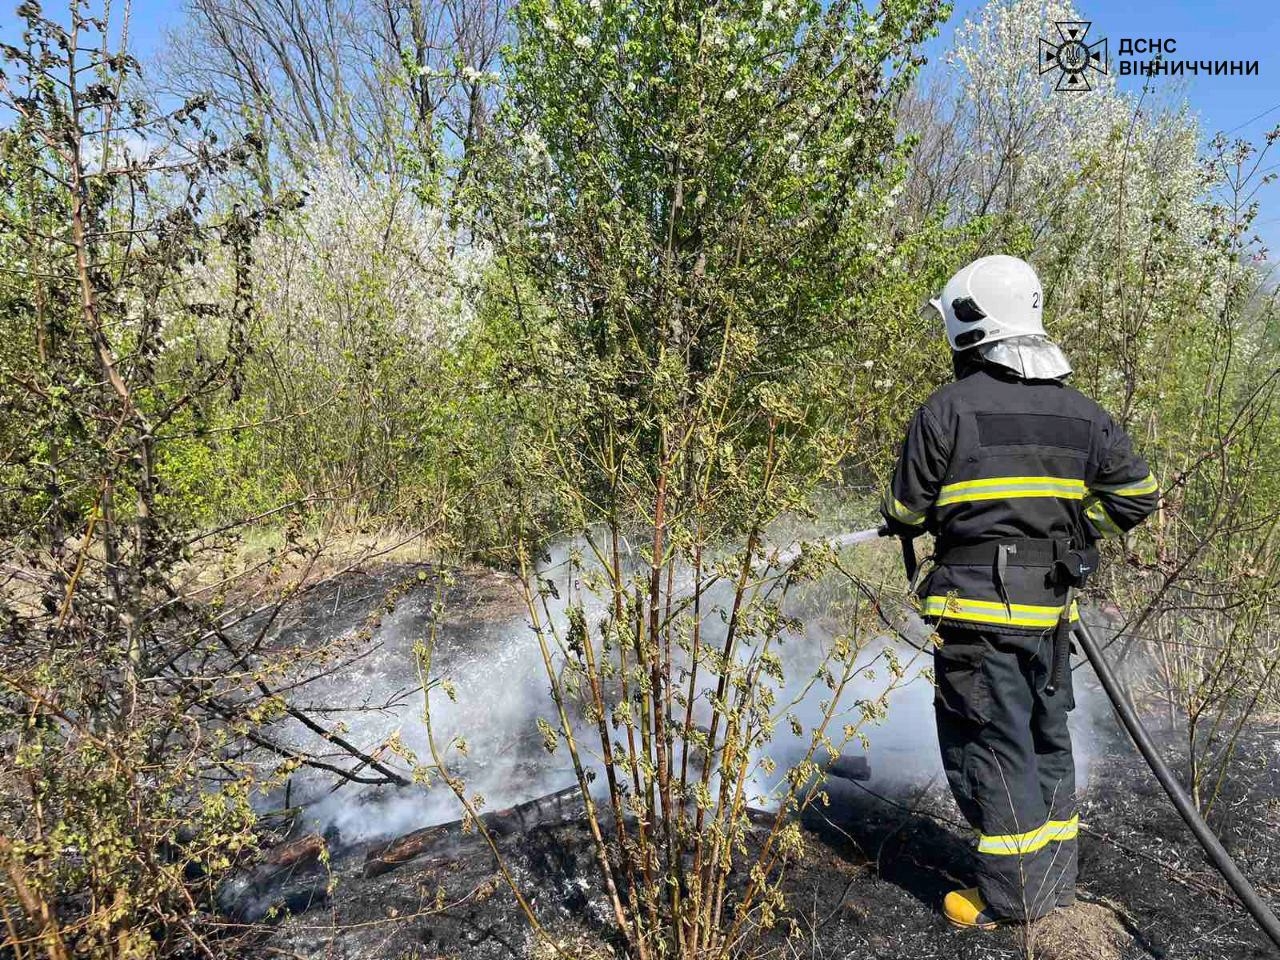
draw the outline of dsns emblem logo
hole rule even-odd
[[[1091,89],[1087,75],[1091,70],[1103,74],[1108,73],[1106,37],[1092,44],[1086,43],[1085,39],[1092,22],[1075,22],[1067,21],[1055,23],[1061,41],[1056,43],[1043,38],[1039,38],[1039,73],[1044,74],[1055,69],[1061,72],[1055,89],[1059,91],[1086,91]]]

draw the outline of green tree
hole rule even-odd
[[[222,143],[202,133],[199,100],[159,114],[129,92],[138,63],[112,45],[110,24],[79,0],[71,0],[65,24],[24,3],[22,46],[3,46],[0,107],[11,121],[0,133],[0,252],[4,256],[0,322],[0,613],[6,625],[0,658],[0,951],[17,958],[142,957],[211,952],[223,929],[211,922],[216,885],[256,841],[250,795],[271,780],[256,773],[263,754],[279,756],[284,773],[314,759],[263,731],[287,713],[329,743],[347,743],[336,724],[326,727],[284,702],[270,684],[306,662],[305,650],[278,658],[260,645],[280,606],[261,605],[256,636],[246,637],[244,611],[186,576],[213,533],[192,534],[172,492],[169,454],[241,393],[253,315],[250,262],[253,237],[269,210],[211,211],[211,186],[248,157],[244,142]],[[225,250],[231,278],[228,298],[210,303],[193,275],[210,250]],[[355,771],[328,770],[375,783],[400,779],[376,758],[361,754]],[[286,559],[314,561],[293,530]]]
[[[944,8],[928,0],[878,4],[800,2],[705,5],[527,0],[514,10],[516,40],[506,60],[508,89],[477,197],[515,341],[507,355],[508,383],[528,400],[516,444],[518,517],[533,519],[535,501],[549,496],[560,531],[581,538],[564,574],[572,587],[567,625],[550,613],[558,589],[536,564],[545,530],[526,522],[511,553],[530,587],[527,597],[558,708],[543,730],[550,746],[571,752],[590,814],[600,869],[618,923],[634,956],[723,957],[739,951],[744,934],[776,922],[781,869],[801,841],[792,815],[814,800],[813,772],[884,705],[863,702],[847,726],[833,721],[840,693],[869,667],[869,607],[852,611],[807,683],[828,689],[826,715],[807,730],[776,697],[783,676],[777,649],[798,627],[760,577],[771,521],[795,510],[859,448],[893,398],[860,362],[885,336],[879,321],[899,309],[913,312],[932,275],[911,282],[891,226],[909,145],[897,140],[893,111]],[[807,739],[803,757],[778,776],[779,813],[752,856],[745,852],[749,804],[775,763],[764,751],[777,723],[793,723]],[[599,769],[607,784],[607,808],[598,810],[590,790]],[[741,859],[748,882],[732,887],[732,867]]]

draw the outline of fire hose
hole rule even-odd
[[[1280,922],[1237,866],[1207,824],[1159,754],[1151,738],[1113,673],[1085,621],[1077,621],[1074,632],[1128,734],[1178,811],[1214,866],[1227,882],[1258,925],[1276,946],[1280,948]]]
[[[1054,662],[1046,692],[1052,695],[1064,680],[1069,663],[1071,633],[1077,639],[1130,738],[1213,865],[1226,881],[1257,924],[1275,945],[1280,949],[1280,921],[1237,866],[1168,767],[1106,660],[1084,618],[1071,622],[1070,615],[1077,589],[1090,571],[1090,567],[1077,564],[1074,582],[1068,582],[1066,600],[1061,621],[1055,631]],[[836,547],[894,535],[887,527],[878,527],[834,538],[828,543]],[[912,538],[900,536],[902,553],[908,580],[914,586],[919,571]]]

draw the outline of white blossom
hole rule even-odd
[[[476,286],[491,257],[487,248],[453,232],[442,209],[418,202],[401,187],[360,174],[333,158],[319,158],[299,186],[307,193],[304,205],[270,226],[254,239],[254,282],[260,316],[305,340],[313,351],[339,358],[356,330],[373,322],[386,334],[430,348],[442,347],[473,323]],[[226,266],[209,266],[203,281],[212,288],[231,284]]]

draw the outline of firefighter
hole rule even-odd
[[[1007,920],[1030,921],[1073,902],[1077,863],[1074,764],[1067,717],[1074,704],[1069,669],[1057,690],[1050,681],[1056,639],[1069,644],[1059,618],[1077,619],[1071,578],[1095,564],[1097,538],[1122,535],[1156,509],[1157,483],[1121,427],[1101,407],[1064,382],[1072,370],[1062,352],[1046,338],[1042,322],[1043,290],[1032,266],[1012,256],[987,256],[955,273],[930,308],[942,317],[953,354],[955,380],[935,391],[912,419],[881,510],[893,534],[910,538],[929,531],[935,538],[934,565],[918,588],[924,616],[937,628],[935,713],[944,768],[957,804],[976,832],[976,886],[947,894],[943,906],[946,917],[958,926],[987,929]]]

